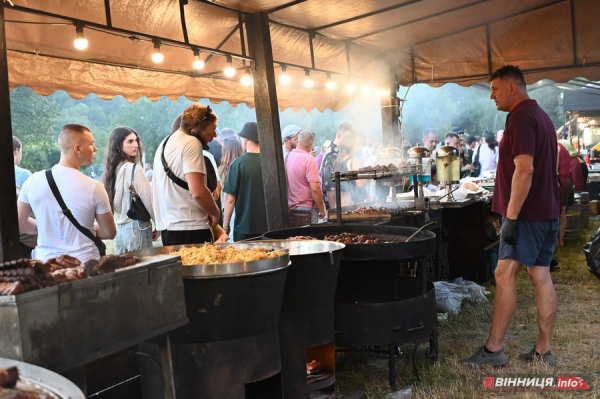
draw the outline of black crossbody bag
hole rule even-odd
[[[106,246],[103,241],[99,238],[92,234],[90,230],[80,225],[78,221],[74,217],[70,210],[66,205],[59,191],[55,181],[53,177],[51,169],[49,169],[45,172],[47,180],[52,192],[60,206],[64,214],[75,227],[83,234],[88,238],[94,242],[100,252],[100,256],[106,256]]]
[[[189,191],[189,186],[187,182],[181,179],[172,172],[168,165],[164,156],[164,152],[168,141],[171,136],[170,134],[165,140],[162,148],[161,157],[161,161],[164,170],[168,178],[174,182],[178,186],[188,191]],[[204,156],[205,165],[206,171],[207,182],[207,186],[212,193],[217,187],[217,183],[216,172],[213,167],[212,162],[207,158],[209,157]],[[200,141],[202,145],[204,150],[208,150],[208,146],[201,140],[197,137]]]
[[[129,208],[127,212],[127,215],[131,220],[149,221],[152,217],[144,205],[140,197],[137,193],[133,184],[136,165],[136,163],[133,164],[130,186],[129,184]]]
[[[479,161],[479,156],[480,152],[481,144],[478,146],[477,153],[475,156],[472,164],[474,169],[473,170],[473,177],[478,177],[481,172],[481,165]]]

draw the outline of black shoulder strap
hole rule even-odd
[[[481,145],[480,143],[477,149],[477,152],[474,159],[474,162],[479,162],[479,157]]]
[[[105,256],[106,252],[106,247],[102,240],[94,235],[86,228],[80,225],[66,205],[60,193],[53,177],[51,169],[49,169],[45,172],[47,180],[52,192],[60,206],[64,214],[75,227],[83,234],[91,240],[92,240],[99,250],[101,256]]]
[[[182,188],[189,191],[189,188],[188,183],[176,176],[169,167],[165,160],[164,153],[166,145],[171,135],[169,135],[165,140],[162,150],[161,155],[161,161],[165,172],[167,176],[170,179],[176,184]]]
[[[189,191],[189,187],[188,183],[176,176],[169,167],[164,156],[165,147],[171,135],[169,135],[165,140],[162,150],[161,155],[161,161],[165,172],[168,177],[177,185],[184,189]],[[205,156],[203,156],[204,161],[206,170],[207,182],[207,186],[212,193],[217,187],[217,183],[216,172],[213,166],[211,161]]]

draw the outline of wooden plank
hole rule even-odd
[[[253,70],[254,94],[259,135],[259,142],[261,154],[261,163],[267,211],[267,219],[269,231],[289,227],[289,211],[287,201],[287,195],[286,178],[281,139],[279,113],[277,99],[275,75],[274,70],[268,16],[265,12],[247,15],[246,24],[249,52],[255,62]]]
[[[0,261],[7,261],[20,258],[20,250],[16,199],[16,191],[14,167],[14,158],[12,152],[12,130],[7,59],[6,36],[6,27],[4,13],[4,7],[0,7],[0,104],[3,104],[0,108],[0,187],[4,187],[0,194]]]

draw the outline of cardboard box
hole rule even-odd
[[[593,200],[589,202],[590,211],[590,215],[599,215],[600,213],[600,201],[596,200]]]

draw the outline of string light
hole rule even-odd
[[[164,56],[161,51],[161,44],[159,40],[155,39],[153,39],[154,49],[154,53],[152,54],[152,58],[153,62],[158,63],[162,62],[164,60]]]
[[[250,75],[248,70],[247,69],[244,75],[241,80],[242,85],[245,86],[250,86],[252,82],[252,78]]]
[[[232,64],[232,57],[229,55],[226,56],[228,66],[225,68],[224,73],[227,77],[232,77],[235,75],[236,71],[233,67]]]
[[[310,70],[306,69],[305,70],[305,75],[306,77],[303,83],[303,84],[306,88],[310,88],[313,87],[313,81],[310,77]]]
[[[196,48],[193,49],[194,57],[193,67],[198,70],[203,68],[205,66],[205,62],[204,61],[200,59],[199,50]]]
[[[335,89],[336,85],[336,84],[331,78],[331,74],[329,73],[327,73],[327,80],[326,87],[328,90],[332,90]]]
[[[363,95],[367,95],[371,93],[371,88],[368,86],[363,86],[361,90],[361,91]]]
[[[88,40],[84,37],[83,32],[83,26],[81,25],[76,25],[76,38],[74,41],[74,47],[78,50],[83,50],[87,48],[88,44]]]
[[[378,95],[382,97],[387,96],[389,96],[389,90],[383,89],[379,89],[378,91]]]
[[[352,82],[348,82],[345,87],[345,91],[349,94],[351,94],[355,91],[356,87]]]
[[[596,123],[597,123],[595,119],[593,119],[589,121],[589,124],[592,125],[596,125]]]
[[[287,73],[287,66],[285,65],[281,65],[282,73],[279,78],[279,79],[282,84],[289,84],[291,80],[290,76]]]

